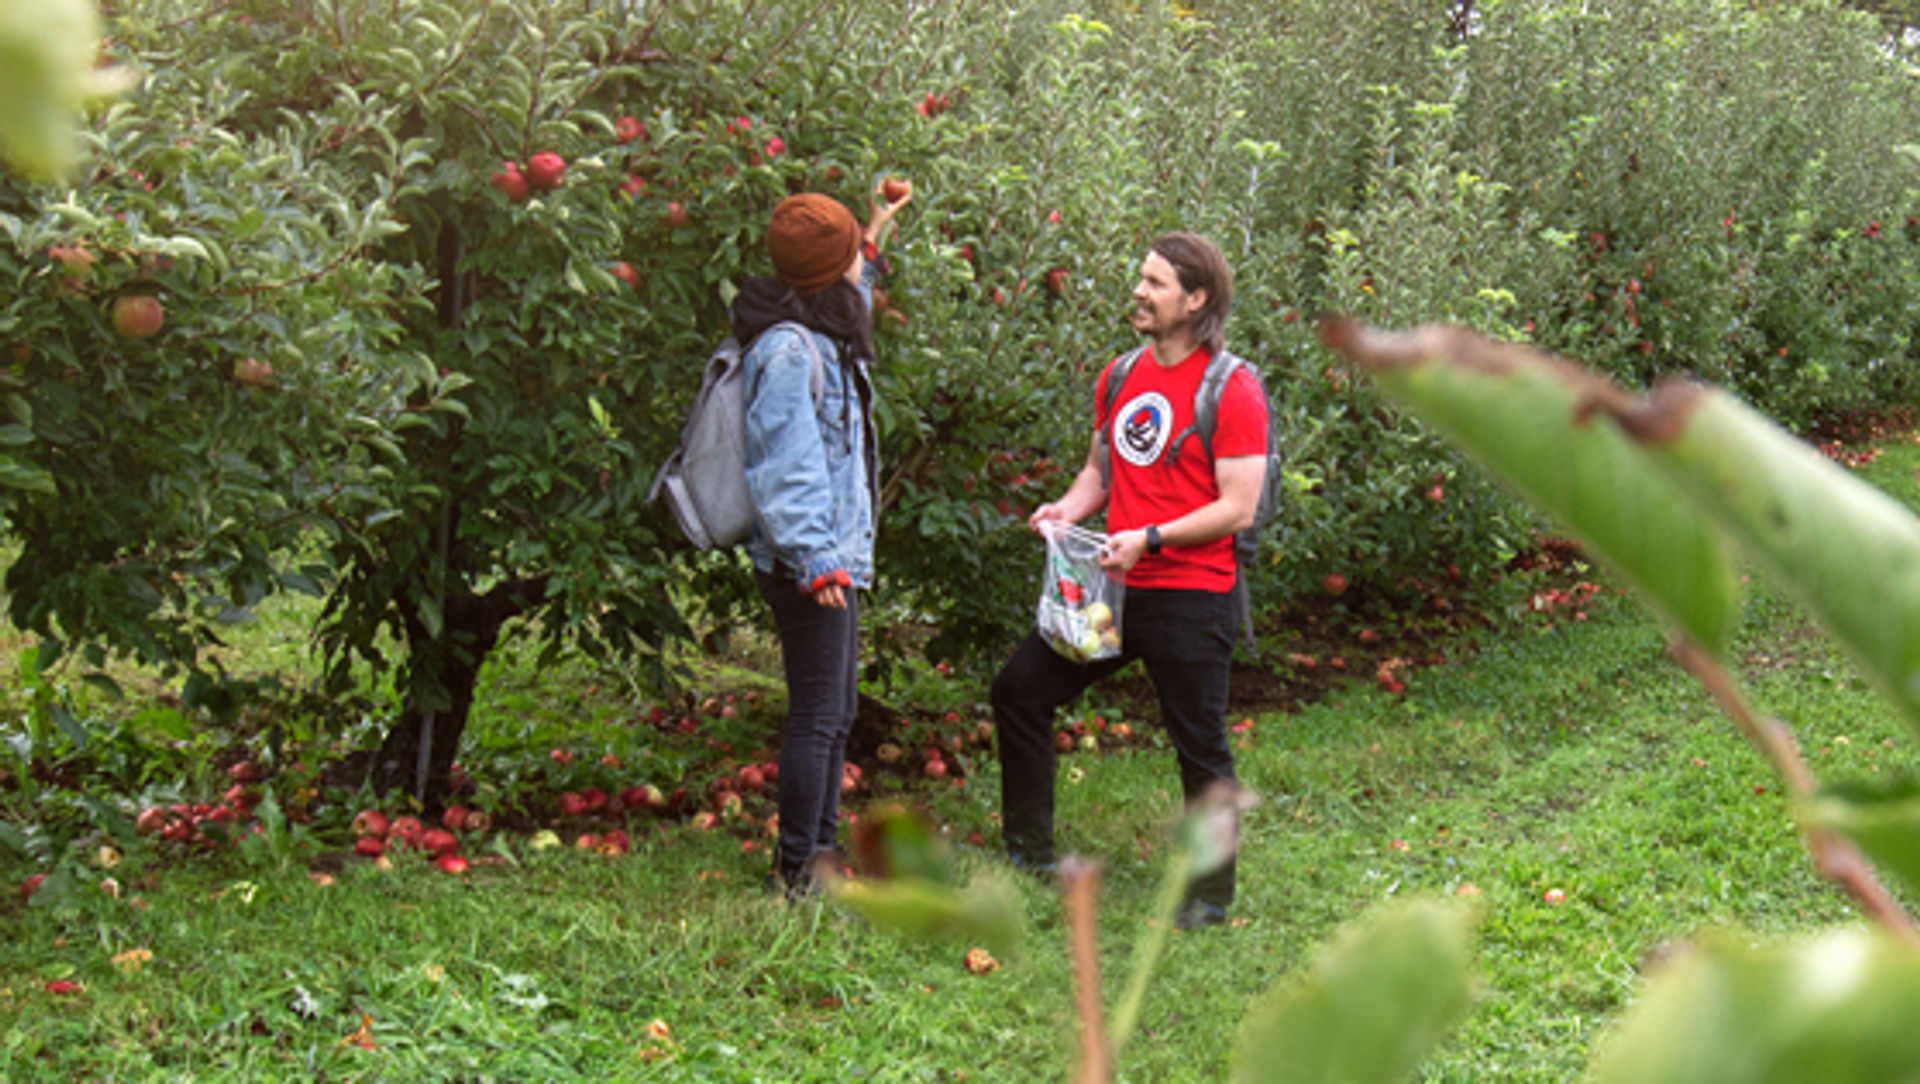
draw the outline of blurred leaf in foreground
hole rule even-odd
[[[1875,1084],[1920,1081],[1920,1028],[1915,1028],[1913,1007],[1920,1002],[1920,952],[1880,933],[1855,928],[1781,945],[1750,947],[1721,934],[1708,937],[1656,974],[1625,1018],[1603,1044],[1591,1075],[1596,1084]]]
[[[80,111],[88,102],[122,91],[133,83],[133,73],[117,68],[95,68],[99,44],[98,18],[91,0],[0,0],[0,158],[31,178],[49,181],[62,179],[78,157],[77,123]]]
[[[1409,1079],[1471,1005],[1470,932],[1475,920],[1472,908],[1452,901],[1421,900],[1392,905],[1375,916],[1344,928],[1301,979],[1284,981],[1246,1016],[1234,1053],[1231,1079],[1237,1084],[1386,1084]]]

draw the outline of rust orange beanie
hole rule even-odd
[[[851,212],[837,200],[820,194],[806,193],[785,198],[774,210],[767,243],[778,277],[804,296],[821,291],[843,276],[858,251],[863,231]]]

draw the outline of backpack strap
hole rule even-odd
[[[1233,373],[1246,365],[1241,358],[1222,348],[1213,355],[1196,390],[1193,411],[1193,420],[1187,428],[1175,436],[1169,443],[1166,457],[1170,463],[1176,461],[1187,437],[1196,434],[1201,442],[1203,451],[1210,459],[1212,455],[1211,444],[1217,425],[1219,406],[1226,386]]]
[[[777,328],[787,327],[800,339],[809,358],[811,366],[810,390],[812,399],[816,406],[823,400],[825,388],[825,362],[811,333],[804,325],[794,321],[782,321],[768,326],[755,338],[755,342]],[[752,373],[752,387],[749,393],[757,395],[760,373]],[[741,352],[743,357],[746,351],[744,347]]]
[[[809,329],[796,321],[782,321],[771,326],[766,330],[771,330],[776,327],[787,327],[793,330],[802,341],[811,362],[811,391],[813,400],[817,406],[824,398],[825,378],[825,369],[824,360]]]
[[[1103,412],[1096,428],[1096,439],[1105,454],[1099,457],[1099,462],[1103,487],[1110,490],[1112,474],[1111,422],[1117,407],[1115,398],[1124,385],[1134,366],[1144,354],[1147,347],[1141,346],[1121,356],[1107,369],[1102,382],[1100,399]]]

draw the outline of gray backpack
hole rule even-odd
[[[1227,382],[1236,370],[1244,368],[1253,378],[1268,412],[1265,482],[1258,497],[1252,524],[1234,535],[1233,548],[1241,574],[1236,579],[1235,593],[1249,649],[1256,650],[1252,626],[1250,596],[1245,570],[1256,561],[1263,531],[1277,505],[1281,484],[1281,461],[1275,434],[1276,413],[1258,367],[1222,348],[1212,356],[1195,393],[1193,423],[1170,440],[1164,457],[1170,462],[1176,461],[1188,436],[1199,436],[1203,453],[1211,459],[1219,406]],[[1112,473],[1111,422],[1118,405],[1115,400],[1135,365],[1145,353],[1144,345],[1119,358],[1108,370],[1101,389],[1101,400],[1107,413],[1096,432],[1105,455],[1099,459],[1103,484],[1110,486]]]
[[[745,541],[751,533],[756,513],[746,479],[746,409],[752,395],[744,365],[745,352],[731,335],[720,344],[707,363],[700,388],[687,415],[677,447],[656,474],[647,497],[650,502],[664,497],[687,540],[699,550],[722,549]],[[812,397],[817,405],[824,394],[824,362],[812,335],[802,325],[785,321],[767,328],[789,327],[798,332],[812,361]]]

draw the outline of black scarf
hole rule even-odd
[[[812,295],[800,296],[789,286],[772,277],[748,277],[733,303],[731,315],[734,334],[744,350],[748,348],[765,329],[779,322],[792,321],[828,335],[851,348],[853,356],[870,361],[875,357],[871,315],[856,286],[843,279]]]

